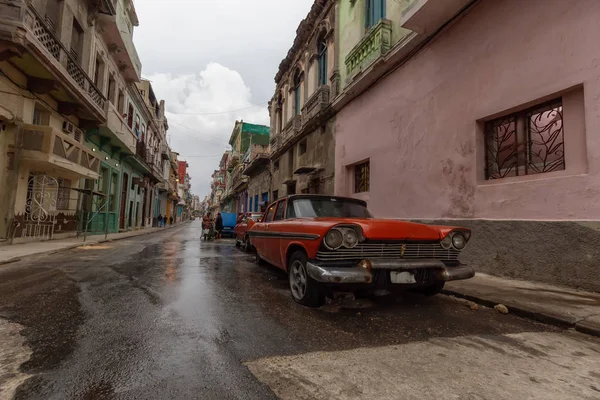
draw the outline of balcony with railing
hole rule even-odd
[[[227,160],[227,171],[231,172],[239,163],[240,161],[240,157],[238,153],[234,151],[231,151]]]
[[[98,155],[82,143],[84,137],[78,130],[71,134],[60,132],[52,127],[43,125],[35,125],[27,124],[23,126],[23,160],[47,170],[49,166],[57,167],[71,174],[74,174],[82,178],[94,179],[98,179],[99,175],[100,159]]]
[[[282,140],[282,145],[284,145],[289,141],[298,136],[302,128],[302,115],[296,115],[291,118],[285,126],[281,136]]]
[[[347,75],[346,84],[350,83],[354,77],[374,63],[377,60],[382,59],[385,54],[390,50],[392,41],[392,24],[390,20],[382,19],[376,24],[375,24],[351,51],[346,58],[345,61]]]
[[[169,160],[170,158],[170,152],[167,144],[166,143],[162,143],[160,147],[160,151],[161,157],[163,160]]]
[[[307,101],[304,106],[302,110],[302,121],[303,127],[309,124],[314,118],[318,116],[321,112],[326,110],[330,103],[330,88],[326,85],[321,85],[311,96]]]
[[[244,164],[239,164],[234,170],[232,176],[232,187],[234,191],[239,191],[244,189],[247,185],[249,180],[248,176],[245,176],[243,173],[245,166]]]
[[[126,80],[130,82],[139,82],[141,75],[141,62],[133,41],[133,25],[129,18],[129,14],[124,8],[123,1],[116,1],[116,15],[100,14],[99,19],[103,29],[102,30],[103,37],[110,48],[114,49],[113,53],[120,67]]]
[[[104,110],[106,99],[81,66],[79,61],[73,53],[67,49],[55,32],[32,4],[23,0],[0,0],[0,36],[8,37],[20,44],[24,41],[34,60],[30,57],[14,57],[11,61],[27,75],[37,68],[48,69],[52,75],[61,77],[60,83],[67,88],[68,92],[84,104],[88,112],[92,116],[84,115],[88,118],[93,117],[104,122],[105,116]],[[59,90],[47,84],[40,86],[45,94]],[[22,39],[18,32],[22,30],[26,33]]]
[[[101,125],[99,130],[101,135],[111,138],[111,142],[115,145],[119,145],[124,151],[132,154],[136,153],[137,138],[132,129],[128,126],[127,121],[123,118],[121,114],[111,102],[107,102],[107,119],[106,124]]]

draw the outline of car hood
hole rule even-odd
[[[369,219],[347,218],[315,218],[310,221],[326,231],[332,227],[341,224],[353,224],[361,227],[365,238],[372,240],[440,240],[446,236],[449,232],[455,229],[469,230],[464,228],[449,226],[437,226],[391,219]]]

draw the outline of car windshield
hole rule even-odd
[[[334,198],[305,198],[301,199],[295,199],[292,203],[292,207],[288,213],[288,218],[302,218],[325,217],[350,218],[372,218],[372,215],[364,205],[357,201]]]

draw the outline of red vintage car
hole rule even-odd
[[[252,246],[249,241],[247,232],[248,228],[248,221],[258,222],[262,217],[264,213],[247,213],[236,225],[234,229],[235,241],[236,247],[242,247],[246,252],[250,252],[252,250]]]
[[[291,294],[295,301],[306,306],[317,307],[324,303],[327,290],[358,291],[382,288],[389,289],[409,289],[433,296],[442,291],[445,281],[468,279],[475,275],[474,269],[459,262],[459,254],[465,247],[471,235],[470,229],[458,227],[429,225],[389,219],[375,219],[368,210],[366,202],[357,199],[322,195],[292,195],[275,202],[269,206],[262,222],[250,222],[248,233],[251,243],[255,247],[257,263],[268,262],[288,272]]]

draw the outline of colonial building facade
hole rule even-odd
[[[225,180],[225,192],[221,199],[221,211],[240,213],[247,212],[249,203],[248,186],[249,178],[244,173],[246,165],[259,154],[263,154],[267,153],[269,146],[269,127],[262,125],[251,124],[243,121],[236,121],[229,142],[232,148],[227,157],[227,172]]]
[[[286,57],[281,63],[275,79],[276,91],[269,105],[271,133],[270,139],[272,186],[271,191],[278,196],[296,193],[333,193],[335,164],[334,131],[335,123],[331,101],[338,93],[340,80],[336,43],[336,0],[317,0],[314,4],[306,19],[301,22],[294,42]]]
[[[162,178],[160,165],[154,165],[164,148],[156,145],[156,136],[160,131],[136,83],[140,82],[141,64],[132,39],[134,27],[139,24],[132,0],[103,0],[92,2],[77,0],[0,1],[0,91],[0,178],[7,188],[0,193],[0,237],[12,240],[38,240],[85,233],[107,233],[150,226],[154,187]]]
[[[339,53],[341,93],[332,106],[337,109],[335,193],[365,199],[376,216],[464,225],[473,229],[473,237],[463,259],[482,272],[600,290],[597,271],[600,207],[598,195],[600,176],[597,133],[600,66],[597,62],[600,44],[593,38],[600,36],[600,3],[593,0],[549,1],[544,2],[511,0],[396,1],[342,0],[339,11]]]

